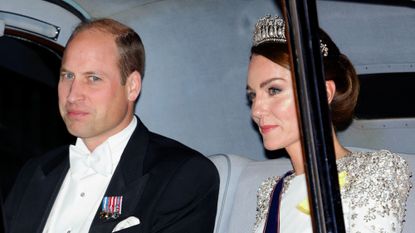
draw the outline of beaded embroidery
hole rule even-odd
[[[386,150],[382,150],[374,152],[356,152],[337,160],[337,167],[339,172],[346,171],[347,175],[345,186],[341,188],[341,194],[342,200],[348,200],[350,212],[350,232],[359,232],[352,229],[360,227],[362,223],[371,228],[375,232],[400,232],[405,215],[405,207],[411,185],[409,178],[411,174],[409,170],[408,165],[401,157]],[[268,178],[262,183],[258,190],[257,197],[257,206],[256,221],[254,227],[254,233],[261,223],[266,219],[271,195],[274,188],[280,177],[277,176]],[[386,223],[390,229],[385,229],[385,226],[379,226],[374,222],[379,218],[384,218],[390,216],[397,220],[395,225],[395,222]],[[283,193],[288,188],[290,181],[294,176],[294,174],[288,177],[284,183]]]
[[[256,228],[258,228],[260,223],[265,220],[268,214],[268,210],[270,202],[270,198],[273,190],[277,183],[281,178],[280,176],[273,176],[275,177],[270,177],[263,181],[259,188],[257,195],[257,205],[256,220],[254,228],[254,233]],[[285,192],[287,189],[291,180],[295,177],[295,173],[293,171],[293,173],[285,178],[284,181],[282,192],[281,196],[283,197]]]

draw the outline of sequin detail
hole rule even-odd
[[[347,180],[345,186],[341,190],[342,199],[349,200],[349,208],[354,215],[351,219],[351,226],[355,225],[357,227],[363,224],[370,227],[375,232],[383,233],[384,232],[401,232],[406,210],[406,203],[411,185],[410,179],[411,175],[407,162],[398,155],[386,150],[382,150],[374,152],[359,152],[340,160],[337,164],[338,170],[345,170],[348,174]],[[383,221],[381,220],[393,219],[396,221]]]
[[[398,155],[386,150],[381,150],[374,152],[356,152],[337,160],[337,167],[339,172],[346,171],[347,175],[345,186],[341,188],[342,203],[349,205],[342,208],[349,208],[349,216],[345,216],[345,219],[351,219],[346,228],[351,233],[358,233],[366,226],[374,232],[384,233],[385,232],[401,232],[406,210],[406,201],[408,197],[411,186],[410,178],[411,176],[407,162]],[[266,218],[272,192],[280,177],[270,177],[265,180],[259,188],[257,195],[257,205],[256,222],[254,226],[254,233]],[[291,177],[284,185],[283,193],[288,188]]]
[[[255,232],[261,222],[265,220],[268,213],[268,209],[270,204],[270,197],[274,188],[277,183],[281,178],[282,177],[276,176],[272,177],[270,177],[263,181],[260,186],[257,193],[257,200],[256,217],[256,221],[254,225],[254,232]]]
[[[268,210],[272,193],[277,183],[281,178],[280,176],[273,176],[275,177],[270,177],[263,181],[258,190],[257,195],[256,221],[254,227],[254,233],[257,228],[258,228],[260,223],[265,220],[268,214]],[[293,171],[293,173],[285,178],[282,190],[282,194],[280,195],[284,196],[284,194],[288,187],[291,180],[295,177],[295,173]]]

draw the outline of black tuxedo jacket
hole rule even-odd
[[[171,139],[149,132],[145,126],[138,119],[138,124],[127,145],[106,191],[105,196],[123,196],[121,215],[115,219],[102,219],[99,215],[100,209],[98,209],[91,226],[89,232],[94,233],[111,233],[117,223],[131,216],[139,218],[141,224],[119,231],[121,233],[133,232],[138,233],[211,233],[214,229],[219,182],[219,177],[215,166],[205,157],[199,153]],[[50,152],[43,156],[27,163],[21,171],[13,188],[8,196],[5,205],[7,232],[12,233],[29,233],[42,232],[60,188],[69,167],[69,158],[68,145]]]

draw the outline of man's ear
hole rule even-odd
[[[326,85],[326,88],[328,101],[329,105],[331,103],[334,97],[336,90],[335,82],[332,80],[327,80],[329,81],[325,81]]]
[[[133,71],[128,77],[126,81],[127,95],[128,100],[135,102],[138,97],[141,91],[141,85],[142,81],[140,73],[137,71]]]

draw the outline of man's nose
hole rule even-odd
[[[74,78],[71,83],[70,82],[69,89],[67,99],[69,102],[73,103],[82,99],[84,95],[83,86],[81,82],[75,78]]]

